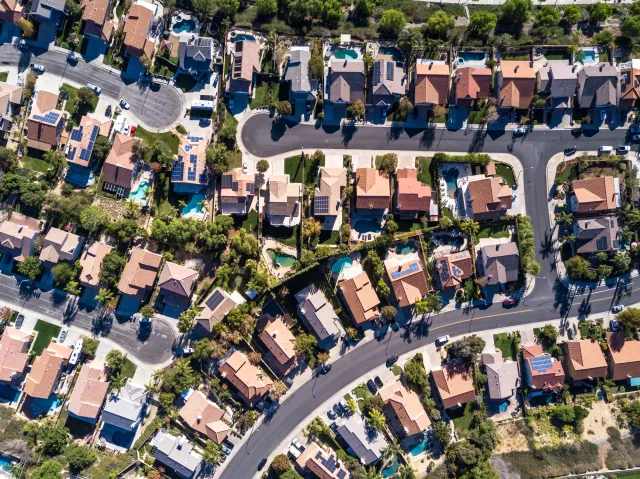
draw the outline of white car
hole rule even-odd
[[[438,346],[443,345],[449,342],[450,338],[449,334],[444,336],[442,336],[436,339],[435,343],[437,347]]]
[[[296,438],[295,437],[292,441],[292,445],[296,447],[298,450],[303,451],[305,450],[305,448],[300,441]]]
[[[38,73],[44,73],[45,69],[46,68],[42,65],[38,64],[31,64],[30,66],[32,70],[33,70]]]
[[[522,135],[526,134],[527,130],[527,128],[523,126],[518,126],[513,132],[514,135]]]
[[[119,104],[123,109],[128,110],[130,109],[130,105],[123,99],[121,99]]]
[[[613,307],[612,310],[613,313],[618,313],[622,311],[625,307],[624,305],[617,305]]]
[[[616,150],[616,153],[620,154],[625,155],[630,151],[631,147],[629,146],[618,146]]]
[[[59,336],[59,342],[62,343],[64,342],[69,331],[69,329],[68,327],[64,327],[61,331],[61,332]]]

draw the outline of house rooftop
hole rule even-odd
[[[447,363],[443,369],[435,370],[431,371],[435,384],[445,409],[447,409],[464,404],[475,399],[475,391],[472,378],[462,363],[456,361]]]
[[[104,257],[112,251],[112,247],[103,243],[94,241],[86,247],[80,257],[80,265],[83,267],[80,275],[80,283],[86,287],[89,286],[97,287],[100,283],[100,271]]]
[[[402,382],[399,380],[379,390],[379,395],[386,405],[391,407],[405,431],[407,436],[411,436],[427,430],[431,425],[431,421],[420,400],[416,393],[406,389]]]
[[[60,372],[63,366],[67,364],[72,352],[72,350],[60,344],[56,343],[52,341],[35,360],[30,372],[25,381],[24,388],[24,393],[31,397],[42,399],[47,399],[53,391]]]
[[[220,444],[231,430],[230,426],[223,421],[224,411],[213,402],[208,399],[203,392],[197,390],[192,392],[179,412],[180,418],[191,428],[217,443]]]
[[[161,264],[163,259],[161,255],[135,247],[131,250],[129,257],[121,276],[118,286],[119,291],[123,294],[134,296],[140,299],[144,297],[146,290],[150,290],[153,286]]]
[[[22,375],[26,367],[29,357],[28,351],[31,340],[31,334],[21,331],[9,326],[4,329],[0,343],[0,381],[6,382],[10,382]]]
[[[415,67],[415,74],[416,72],[414,99],[416,104],[427,103],[437,105],[443,105],[447,103],[449,94],[450,76],[449,65],[431,62],[417,63]]]
[[[104,365],[94,361],[90,361],[83,365],[78,376],[69,400],[68,411],[76,416],[95,420],[105,399],[109,385]]]
[[[380,313],[379,307],[380,301],[373,288],[367,274],[364,271],[353,278],[340,282],[338,286],[347,304],[356,323],[360,325],[379,317]]]

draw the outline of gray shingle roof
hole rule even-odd
[[[340,101],[351,103],[364,100],[364,86],[365,82],[364,67],[364,63],[360,60],[355,61],[333,61],[331,64],[331,82],[329,99],[333,102]]]
[[[582,91],[580,102],[580,107],[586,108],[590,107],[616,105],[617,98],[618,73],[616,68],[607,64],[601,64],[596,66],[589,66],[580,71],[578,75],[579,84]]]
[[[202,457],[198,453],[194,451],[194,447],[184,436],[178,437],[172,435],[165,431],[161,430],[155,436],[151,444],[156,448],[153,453],[154,457],[160,462],[168,466],[181,476],[187,478],[191,477],[197,473],[200,469],[202,464]]]
[[[32,9],[31,11],[34,15],[38,15],[47,18],[51,18],[51,14],[52,10],[56,10],[64,13],[65,5],[65,0],[35,0],[32,5]]]
[[[208,71],[213,68],[214,54],[214,49],[215,41],[210,38],[197,37],[192,39],[191,38],[179,42],[179,48],[180,68],[185,70]]]
[[[356,454],[364,465],[368,465],[373,463],[380,459],[383,453],[382,451],[388,444],[382,433],[377,433],[373,430],[367,427],[365,420],[356,413],[347,419],[336,431],[347,444],[354,454]]]
[[[291,82],[291,91],[302,91],[306,92],[310,91],[310,83],[309,62],[311,54],[309,50],[292,50],[287,65],[285,77],[285,80]]]
[[[124,387],[120,390],[118,394],[111,394],[108,399],[104,409],[103,422],[125,429],[132,429],[135,423],[140,417],[142,410],[147,399],[147,394],[142,386],[135,385],[129,380]]]

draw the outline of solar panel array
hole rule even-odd
[[[233,179],[231,174],[226,174],[222,176],[221,187],[224,188],[231,188],[232,186],[232,181]]]
[[[79,158],[84,161],[89,161],[91,155],[91,151],[87,149],[83,148],[80,153]]]
[[[68,159],[72,160],[75,156],[75,154],[77,150],[77,148],[70,148],[68,152],[67,153],[67,159]]]
[[[439,268],[438,266],[440,276],[442,281],[446,281],[451,278],[450,277],[447,260],[443,259],[438,262],[439,264]]]
[[[186,153],[190,152],[190,151],[193,147],[190,145],[185,145],[184,149]]]
[[[201,137],[195,137],[189,136],[188,135],[187,140],[193,143],[197,143],[203,140],[205,138]]]
[[[329,197],[325,196],[319,196],[315,198],[314,209],[316,213],[328,213],[329,211]]]
[[[418,264],[414,262],[410,264],[409,268],[405,270],[392,272],[391,277],[392,275],[392,279],[397,279],[413,273],[417,272],[419,268]]]
[[[373,66],[373,83],[376,84],[380,83],[381,79],[381,68],[380,70],[381,63],[379,62],[375,62]]]
[[[83,127],[81,126],[77,129],[72,130],[71,136],[71,140],[74,141],[81,141],[82,137]]]
[[[325,459],[322,451],[318,451],[315,458],[317,460],[332,474],[336,471],[340,465],[336,458],[335,454],[331,454],[328,458]],[[344,477],[344,475],[340,476],[340,474],[337,475],[340,477]]]
[[[463,273],[462,269],[454,265],[451,265],[452,272],[455,277],[458,278],[462,277]]]
[[[184,165],[185,164],[180,161],[174,161],[172,170],[172,174],[171,179],[175,181],[181,181],[183,177],[184,171]]]
[[[212,311],[216,309],[225,298],[220,291],[216,290],[207,300],[205,304]]]
[[[387,62],[387,70],[386,74],[387,80],[393,81],[394,79],[394,72],[395,64],[392,62]]]
[[[96,140],[99,131],[99,127],[98,126],[94,126],[91,134],[90,141],[93,142]]]
[[[540,373],[544,373],[552,367],[551,358],[548,356],[542,356],[538,357],[530,358],[530,363],[533,370]]]
[[[58,119],[59,119],[60,115],[59,113],[50,112],[43,116],[41,115],[34,115],[34,119],[50,124],[54,124],[57,123]]]
[[[339,479],[343,479],[345,478],[347,474],[345,470],[341,469],[342,470],[338,471],[337,475]]]
[[[197,159],[197,155],[190,155],[190,166],[188,166],[187,173],[187,180],[190,181],[195,181],[196,179],[196,171]]]

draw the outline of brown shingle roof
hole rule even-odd
[[[566,354],[566,358],[568,365],[568,374],[575,381],[584,380],[594,378],[605,377],[607,373],[607,363],[600,347],[599,343],[593,340],[588,339],[579,341],[570,341],[565,344]]]
[[[58,99],[58,95],[44,90],[41,90],[36,93],[36,99],[32,104],[32,108],[28,120],[28,139],[32,141],[31,146],[40,149],[44,149],[57,146],[59,137],[62,132],[62,126],[64,123],[64,118],[62,112],[56,109]],[[45,121],[41,118],[46,118],[48,113],[53,121]]]
[[[136,161],[132,154],[132,147],[137,140],[127,135],[117,134],[109,154],[106,159],[103,168],[103,176],[104,182],[114,184],[122,187],[126,189],[130,189],[132,185],[133,175],[134,169],[136,165]]]
[[[270,378],[257,367],[252,365],[244,355],[238,351],[234,351],[219,369],[220,373],[230,382],[234,385],[244,400],[251,406],[269,391],[273,384]]]
[[[296,356],[295,347],[295,337],[284,322],[281,317],[268,321],[260,335],[261,340],[282,367],[286,366],[290,367],[295,360]]]
[[[110,16],[111,4],[110,0],[82,0],[81,4],[82,12],[82,19],[86,21],[84,34],[93,35],[101,38],[107,41],[111,39],[111,34],[113,30],[113,23],[109,20]]]
[[[529,108],[533,96],[536,80],[536,75],[529,61],[511,61],[501,60],[500,65],[500,69],[503,79],[500,92],[499,105],[502,107],[511,107],[520,109]]]
[[[189,397],[184,405],[179,412],[181,419],[191,428],[199,432],[219,445],[223,441],[230,431],[230,426],[223,421],[224,411],[211,401],[210,402],[202,391],[194,391]]]
[[[506,185],[501,177],[491,177],[469,182],[468,187],[469,196],[472,198],[472,211],[474,215],[481,215],[489,213],[500,213],[507,210],[512,207],[512,190]]]
[[[341,195],[342,189],[346,187],[347,183],[347,170],[344,168],[326,168],[324,167],[320,169],[320,179],[318,187],[315,188],[314,203],[314,215],[328,215],[332,216],[337,215],[340,207]],[[326,198],[326,201],[322,200],[318,200],[321,198]],[[327,208],[324,208],[326,202]]]
[[[143,299],[147,291],[152,288],[159,270],[163,258],[161,255],[144,250],[140,248],[133,248],[130,252],[129,258],[125,266],[119,282],[118,288],[121,293],[133,296],[139,299]]]
[[[333,60],[330,66],[330,90],[329,98],[331,102],[340,101],[348,103],[355,103],[358,101],[364,101],[365,72],[364,63],[362,60],[347,61]]]
[[[13,260],[21,261],[31,254],[34,239],[40,234],[40,230],[41,224],[39,220],[13,212],[10,219],[4,221],[0,226],[0,246],[2,250],[14,256]]]
[[[244,203],[247,201],[247,197],[254,195],[255,189],[255,175],[251,174],[243,174],[242,168],[240,167],[223,174],[222,185],[220,192],[221,198],[221,203],[228,204]]]
[[[82,269],[80,276],[80,282],[84,287],[98,286],[100,282],[99,274],[101,269],[102,262],[105,256],[111,252],[113,248],[111,246],[95,241],[94,241],[84,250],[80,258],[80,262]]]
[[[481,99],[489,96],[491,87],[492,73],[491,69],[485,68],[479,68],[467,67],[458,69],[456,79],[456,100],[467,99]]]
[[[67,162],[88,168],[96,137],[94,134],[94,128],[97,134],[108,137],[111,127],[111,120],[97,118],[90,113],[81,118],[79,125],[73,129],[73,133],[67,143],[69,149],[66,157]],[[83,149],[88,151],[88,155],[81,155]]]
[[[379,394],[384,403],[392,408],[396,416],[405,430],[406,436],[411,436],[427,430],[431,426],[431,422],[417,394],[406,389],[400,380],[379,390]]]
[[[96,419],[106,396],[109,385],[107,381],[107,375],[103,365],[90,361],[82,366],[69,401],[68,409],[70,413],[83,418]]]
[[[436,387],[445,409],[464,404],[475,399],[475,392],[471,375],[467,373],[465,366],[461,363],[457,362],[451,362],[443,369],[431,371]]]
[[[25,381],[24,388],[24,393],[33,398],[47,399],[52,393],[62,368],[66,365],[73,351],[66,347],[52,341],[47,348],[43,350],[41,355],[36,358],[30,372]]]
[[[164,265],[159,279],[158,286],[166,295],[167,292],[186,297],[190,297],[192,293],[199,274],[197,271],[175,263],[167,261]]]
[[[10,382],[23,374],[29,358],[28,352],[31,339],[31,334],[10,327],[6,327],[0,340],[0,381]]]
[[[386,271],[389,278],[397,301],[400,307],[404,307],[415,304],[415,302],[421,299],[428,293],[429,289],[427,284],[426,277],[419,259],[410,259],[401,264],[393,258],[389,258],[384,262]],[[414,271],[409,274],[398,275],[399,272]]]
[[[473,272],[473,261],[468,250],[456,253],[438,255],[435,261],[435,265],[440,277],[441,284],[445,288],[453,287],[457,288],[461,286],[462,281],[470,277]]]
[[[389,179],[378,170],[374,168],[358,168],[356,171],[356,207],[366,209],[384,209],[389,207],[390,197],[390,188]]]
[[[200,313],[196,318],[197,322],[208,331],[212,331],[214,325],[223,320],[224,318],[237,304],[226,291],[219,287],[216,287],[207,297],[200,306],[202,308]]]
[[[124,44],[128,53],[139,57],[145,54],[149,58],[153,57],[154,42],[147,38],[153,17],[153,12],[144,6],[139,4],[134,4],[131,7],[127,16],[124,28],[125,37]]]
[[[437,105],[445,105],[448,99],[450,80],[450,73],[449,66],[445,64],[436,64],[431,62],[416,64],[415,69],[416,74],[414,99],[416,104],[427,103]]]
[[[640,341],[630,340],[625,340],[624,333],[620,332],[613,333],[609,332],[607,335],[607,340],[608,348],[607,352],[609,360],[609,374],[611,380],[620,381],[631,378],[640,377]]]
[[[41,261],[51,263],[58,263],[60,260],[65,261],[75,261],[79,252],[79,248],[84,239],[72,233],[55,228],[51,228],[47,233],[43,240],[42,249],[39,257]]]
[[[380,315],[379,306],[380,302],[376,294],[366,273],[364,271],[353,278],[341,282],[338,286],[347,304],[356,324],[360,325],[376,318]]]
[[[518,280],[519,272],[519,264],[520,264],[518,247],[516,243],[511,242],[484,246],[481,250],[484,263],[484,274],[488,279],[489,284],[503,284]]]
[[[431,199],[431,188],[423,184],[417,180],[417,170],[404,168],[397,170],[398,196],[397,209],[403,211],[429,212]]]
[[[582,213],[615,209],[617,206],[617,197],[614,184],[614,178],[610,176],[601,176],[601,177],[579,180],[574,180],[571,184],[573,191],[578,202],[578,207],[577,212]]]
[[[249,92],[251,83],[253,79],[253,74],[260,71],[260,46],[257,42],[237,41],[234,46],[234,52],[233,61],[231,67],[231,79],[229,88],[232,93],[238,91]]]

